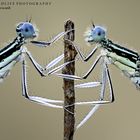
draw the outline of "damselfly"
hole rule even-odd
[[[36,102],[40,104],[52,107],[59,108],[63,108],[63,106],[59,105],[55,105],[58,103],[63,103],[63,101],[57,100],[52,100],[45,98],[33,96],[30,96],[28,93],[27,81],[26,70],[26,56],[27,56],[37,71],[42,77],[47,75],[46,71],[53,67],[55,65],[61,60],[63,59],[64,55],[64,54],[61,55],[55,59],[51,62],[45,67],[42,66],[38,63],[36,61],[32,56],[31,54],[24,45],[30,42],[27,40],[31,40],[31,43],[40,45],[38,44],[44,43],[42,42],[32,41],[32,39],[33,39],[37,36],[36,29],[31,23],[31,21],[25,21],[27,22],[22,22],[17,25],[16,29],[17,37],[8,45],[0,50],[0,81],[4,81],[2,80],[7,77],[10,72],[10,71],[17,62],[21,62],[22,64],[22,95],[29,100],[32,101]],[[68,32],[61,32],[51,40],[48,42],[44,44],[44,46],[48,46],[55,42],[67,33]],[[57,70],[62,68],[66,65],[64,64],[54,68]]]
[[[121,70],[124,74],[126,76],[134,83],[137,89],[140,89],[140,55],[135,51],[128,49],[117,44],[113,42],[109,39],[107,39],[106,34],[106,29],[100,26],[96,26],[92,23],[92,28],[86,32],[85,36],[86,36],[85,40],[91,45],[96,44],[95,48],[91,51],[89,55],[85,57],[77,45],[69,40],[66,40],[74,46],[82,61],[86,62],[87,61],[93,56],[98,49],[102,49],[100,53],[97,57],[95,61],[89,70],[81,77],[80,76],[63,74],[55,73],[57,76],[64,78],[73,80],[77,80],[86,79],[94,69],[99,62],[99,61],[103,62],[101,63],[102,71],[102,77],[100,82],[90,82],[77,85],[75,85],[75,87],[80,88],[87,88],[92,87],[101,86],[101,88],[99,100],[95,101],[83,102],[78,102],[74,104],[79,105],[84,105],[88,104],[95,105],[92,109],[76,128],[78,128],[82,126],[95,112],[99,107],[101,105],[111,103],[115,100],[113,90],[112,81],[111,83],[111,78],[108,66],[109,64],[113,64],[114,65]],[[108,82],[110,93],[110,100],[106,100],[104,99],[105,93],[105,89]]]

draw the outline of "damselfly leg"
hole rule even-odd
[[[52,107],[61,108],[63,108],[63,101],[57,100],[53,100],[45,98],[33,96],[29,96],[28,91],[26,77],[26,60],[25,56],[27,56],[32,63],[35,68],[39,74],[43,77],[43,76],[47,76],[47,72],[54,66],[63,59],[64,55],[63,54],[54,59],[54,60],[44,67],[39,64],[32,56],[25,46],[22,45],[28,44],[28,40],[32,40],[31,43],[36,44],[39,46],[43,46],[42,45],[46,47],[51,45],[57,41],[63,36],[69,32],[62,32],[60,33],[51,40],[45,44],[41,42],[33,41],[33,40],[37,35],[36,33],[36,29],[31,22],[32,21],[25,21],[27,22],[22,22],[18,24],[16,29],[17,37],[9,44],[0,50],[0,79],[1,81],[5,78],[7,77],[11,70],[17,62],[22,61],[22,86],[23,96],[27,98],[31,101],[34,101],[40,104]],[[58,71],[64,67],[71,62],[67,62],[69,63],[63,64],[55,68],[52,73],[55,73],[55,71]],[[55,105],[57,104],[62,104],[60,105]]]

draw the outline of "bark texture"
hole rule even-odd
[[[75,105],[68,107],[65,109],[64,110],[64,140],[73,140],[74,133],[75,119],[74,113],[75,109]],[[75,37],[75,31],[71,31],[71,32],[64,36],[64,62],[66,62],[74,60],[76,55],[77,54],[75,49],[74,48],[71,43],[70,43],[65,39],[68,39],[72,41],[74,41]],[[64,91],[64,106],[70,105],[75,103],[75,95],[74,84],[74,80],[63,79],[64,83],[63,87]],[[71,63],[64,68],[62,72],[64,74],[74,75],[75,73],[75,62]],[[67,21],[66,22],[64,27],[66,32],[67,31],[73,29],[74,29],[74,24],[71,20],[69,20]],[[71,112],[73,113],[70,113]]]

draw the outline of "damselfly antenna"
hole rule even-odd
[[[29,20],[29,23],[31,23],[32,17],[32,15]]]
[[[95,25],[92,19],[91,21],[92,27],[95,28]]]
[[[27,15],[26,17],[26,21],[24,22],[28,22],[31,23],[32,17],[33,16],[28,17]]]

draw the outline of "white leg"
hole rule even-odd
[[[93,115],[100,106],[100,105],[108,103],[112,103],[114,100],[114,96],[112,84],[111,79],[109,72],[108,67],[106,63],[104,63],[103,66],[102,79],[102,83],[100,97],[100,101],[96,102],[98,101],[93,101],[92,103],[94,104],[95,103],[97,103],[97,104],[95,104],[95,105],[91,110],[84,118],[77,126],[76,129],[78,129],[83,125],[84,125],[89,118]],[[106,81],[108,81],[109,86],[110,90],[110,101],[103,101],[104,97],[105,89],[106,85]],[[87,102],[83,102],[84,104]],[[89,103],[88,101],[87,103]],[[78,104],[77,102],[76,104]],[[81,105],[81,102],[80,103]]]
[[[45,70],[47,70],[53,67],[54,66],[64,58],[64,54],[63,54],[59,56],[52,61],[48,64],[47,65],[45,68],[47,69]]]
[[[73,80],[77,80],[86,79],[94,69],[97,64],[102,57],[102,55],[99,55],[91,67],[88,71],[89,72],[85,72],[87,73],[83,75],[85,76],[80,77],[78,76],[65,74],[61,74],[55,73],[56,76],[61,77],[67,79]]]
[[[48,72],[47,74],[50,75],[55,73],[61,70],[67,65],[75,61],[76,60],[72,60],[72,61],[67,62],[57,67],[56,67]]]
[[[24,48],[23,52],[26,53],[26,54],[29,58],[33,65],[39,73],[41,76],[46,76],[49,74],[45,72],[47,71],[45,70],[48,70],[58,63],[63,59],[64,55],[63,54],[59,56],[49,63],[45,68],[43,67],[38,63],[36,61],[32,56],[31,53],[26,49],[28,48]],[[53,73],[56,71],[58,71],[62,69],[64,67],[70,63],[72,62],[68,62],[68,63],[61,65],[50,71]]]
[[[91,88],[96,87],[101,85],[101,82],[86,82],[88,83],[84,83],[75,85],[75,88]]]
[[[59,100],[52,100],[40,97],[32,96],[31,97],[28,93],[27,83],[26,70],[26,62],[24,57],[24,60],[22,62],[22,92],[23,96],[29,100],[37,103],[43,105],[55,108],[63,108],[63,105],[56,105],[57,103],[62,104],[63,104],[63,101]]]
[[[86,62],[94,55],[98,48],[98,46],[94,46],[96,47],[85,57],[83,53],[82,53],[79,48],[76,44],[75,45],[73,41],[67,39],[65,40],[72,44],[75,49],[77,52],[79,56],[82,61]]]
[[[101,104],[106,104],[114,102],[114,97],[113,88],[110,75],[109,70],[107,64],[105,64],[105,69],[106,73],[105,71],[106,76],[103,76],[107,78],[105,79],[102,78],[102,80],[101,84],[102,82],[101,86],[102,84],[100,96],[100,100],[96,101],[82,102],[78,102],[74,104],[77,105],[86,105]],[[105,86],[106,82],[105,83],[106,79],[108,81],[110,93],[110,100],[103,100],[102,96],[103,98],[104,96],[105,88],[106,84]],[[70,104],[69,106],[71,106]]]
[[[23,50],[23,54],[24,52],[28,57],[29,59],[32,63],[35,68],[41,76],[46,76],[45,72],[45,68],[44,68],[38,63],[36,61],[32,56],[31,53],[26,49],[28,48],[24,48]]]
[[[51,40],[47,42],[43,41],[32,41],[30,42],[37,46],[42,47],[46,47],[51,45],[57,41],[62,37],[68,33],[74,30],[75,29],[72,29],[66,32],[62,32],[57,35]]]
[[[98,104],[94,106],[90,111],[84,118],[76,127],[76,131],[77,130],[86,123],[89,118],[95,113],[100,106],[99,104]]]
[[[26,74],[27,76],[26,71],[26,63],[25,56],[22,62],[22,95],[29,100],[37,103],[41,105],[42,105],[54,108],[63,108],[67,111],[72,114],[74,114],[68,110],[64,107],[63,107],[64,101],[58,100],[53,100],[49,99],[36,96],[29,96],[28,92],[27,83],[27,79]],[[63,104],[61,105],[56,105],[58,104]]]

